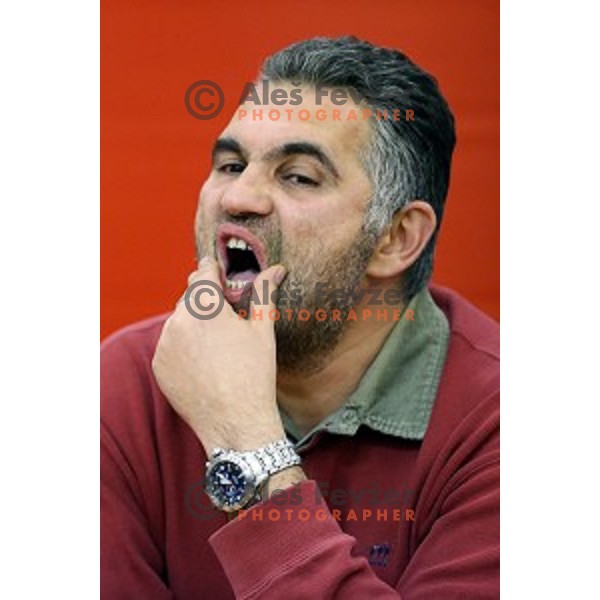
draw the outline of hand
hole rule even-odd
[[[159,340],[152,365],[158,385],[174,409],[196,434],[209,456],[215,447],[229,448],[239,451],[256,449],[285,436],[276,401],[276,348],[273,321],[267,316],[275,307],[270,297],[285,275],[285,268],[279,265],[265,270],[256,278],[254,285],[257,290],[263,290],[263,280],[268,282],[270,304],[249,308],[262,311],[263,319],[243,319],[225,302],[222,310],[211,319],[201,320],[194,317],[187,309],[184,302],[179,303],[174,313],[166,322]],[[188,280],[189,285],[200,280],[207,280],[220,288],[218,269],[214,260],[206,256]]]

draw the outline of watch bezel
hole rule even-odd
[[[207,464],[207,469],[205,479],[205,490],[214,506],[225,512],[234,512],[243,508],[248,504],[255,494],[258,487],[257,477],[252,468],[244,458],[238,454],[223,451],[217,455]],[[244,478],[245,483],[244,490],[239,501],[233,504],[223,502],[222,497],[217,491],[217,487],[213,482],[211,476],[218,467],[224,463],[232,463],[239,467]]]

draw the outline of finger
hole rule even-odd
[[[286,268],[282,265],[274,265],[261,272],[256,278],[253,283],[254,289],[261,292],[253,295],[254,298],[250,305],[251,314],[256,314],[260,309],[262,313],[262,318],[258,321],[267,322],[273,322],[274,319],[269,317],[269,314],[276,309],[276,292],[286,274]],[[267,299],[267,304],[262,304],[265,300],[261,290],[268,289]]]
[[[211,256],[205,256],[199,261],[197,270],[191,273],[188,279],[188,286],[199,280],[209,280],[221,287],[218,264]]]
[[[194,283],[203,279],[209,279],[213,281],[212,277],[208,274],[204,273],[208,276],[204,277],[203,276],[200,270],[200,265],[204,263],[202,263],[203,258],[197,265],[197,269],[189,274],[187,280],[187,287],[186,289],[177,302],[177,305],[183,301],[188,290]],[[221,288],[220,282],[217,270],[217,278],[216,282]],[[210,257],[204,257],[208,260],[210,260]]]
[[[184,307],[191,316],[201,320],[207,320],[217,318],[222,314],[227,314],[232,310],[226,303],[220,279],[218,263],[210,257],[205,257],[199,262],[197,270],[191,273],[188,278],[188,286],[184,294]]]
[[[191,272],[187,279],[187,283],[188,287],[194,283],[197,280],[198,276],[198,270],[194,270],[196,271]]]

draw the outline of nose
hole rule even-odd
[[[273,208],[272,199],[266,183],[262,177],[257,173],[252,171],[251,167],[247,167],[237,178],[228,185],[222,197],[222,209],[232,216],[258,215],[263,216],[270,214]]]

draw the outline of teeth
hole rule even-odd
[[[227,281],[226,279],[226,284],[227,288],[232,289],[240,289],[245,287],[245,285],[249,282],[239,281],[233,281],[228,279]]]
[[[230,249],[248,250],[252,251],[252,247],[243,240],[235,237],[232,237],[227,240],[226,247]],[[227,279],[225,283],[226,288],[234,290],[242,289],[250,282],[244,281],[235,281]]]
[[[238,238],[233,237],[228,240],[227,244],[227,248],[237,249],[244,250],[250,249],[251,251],[251,248],[245,241]]]

